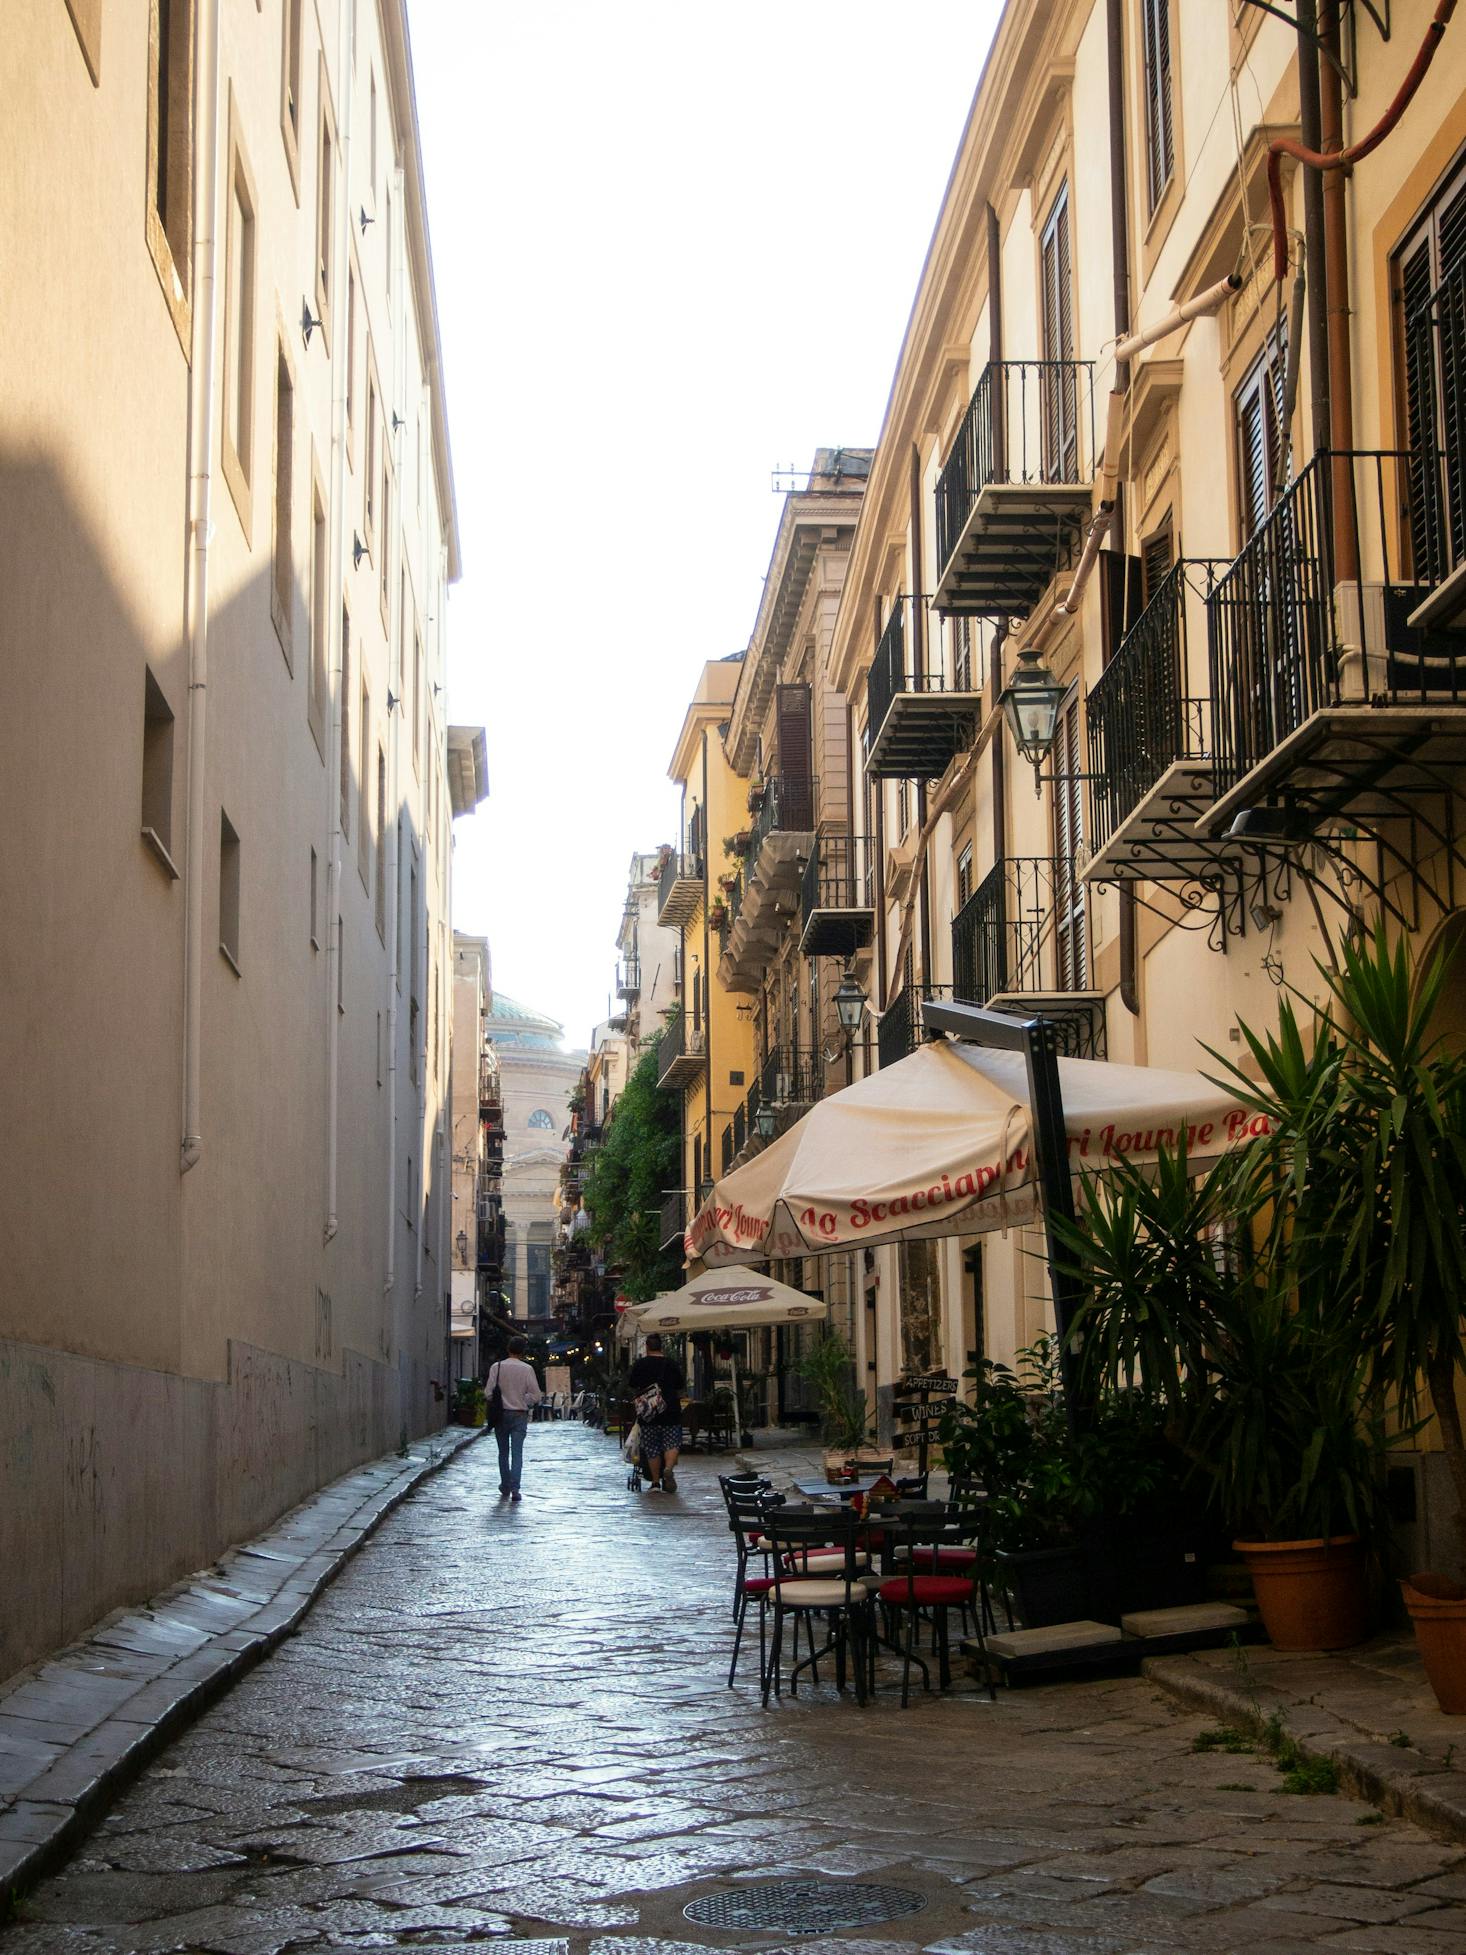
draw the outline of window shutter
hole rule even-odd
[[[1154,212],[1170,180],[1174,161],[1172,82],[1169,37],[1169,0],[1143,0],[1142,13],[1143,53],[1145,73],[1147,164],[1147,182],[1150,210]]]
[[[1173,536],[1168,524],[1142,543],[1142,603],[1148,605],[1173,564]]]
[[[1070,246],[1068,188],[1066,183],[1058,192],[1041,236],[1042,323],[1044,359],[1053,364],[1073,361],[1072,264]],[[1077,478],[1077,401],[1073,369],[1062,366],[1045,372],[1042,385],[1044,469],[1047,480],[1072,481]]]
[[[1085,953],[1084,886],[1078,879],[1076,859],[1083,847],[1084,831],[1078,701],[1075,695],[1061,712],[1053,753],[1055,782],[1054,827],[1055,841],[1054,888],[1057,967],[1057,981],[1062,990],[1082,989],[1086,962]]]
[[[809,684],[781,684],[777,689],[776,712],[777,767],[781,785],[779,816],[781,827],[793,829],[813,829],[812,751]]]

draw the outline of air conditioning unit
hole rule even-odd
[[[1334,590],[1334,614],[1338,656],[1338,688],[1341,703],[1363,704],[1389,688],[1389,647],[1387,641],[1386,587],[1383,583],[1340,582]]]

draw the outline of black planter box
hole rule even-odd
[[[1205,1600],[1205,1557],[1200,1542],[1189,1533],[1145,1531],[1129,1538],[1119,1538],[1114,1545],[1114,1578],[1121,1614],[1193,1604]]]
[[[1011,1595],[1015,1609],[1025,1627],[1036,1628],[1088,1618],[1090,1614],[1090,1588],[1084,1548],[1078,1546],[1000,1553],[996,1556],[1001,1579]]]

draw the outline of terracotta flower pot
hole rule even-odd
[[[1314,1651],[1349,1647],[1363,1640],[1369,1627],[1369,1599],[1362,1545],[1356,1535],[1328,1539],[1270,1542],[1237,1540],[1233,1545],[1247,1562],[1263,1624],[1275,1648],[1286,1651]]]
[[[1466,1714],[1466,1588],[1450,1579],[1429,1573],[1416,1573],[1401,1581],[1402,1595],[1410,1615],[1424,1668],[1441,1710],[1451,1714]]]

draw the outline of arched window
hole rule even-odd
[[[549,1130],[553,1131],[555,1123],[551,1114],[546,1110],[541,1108],[533,1111],[529,1116],[527,1125],[531,1129]]]

